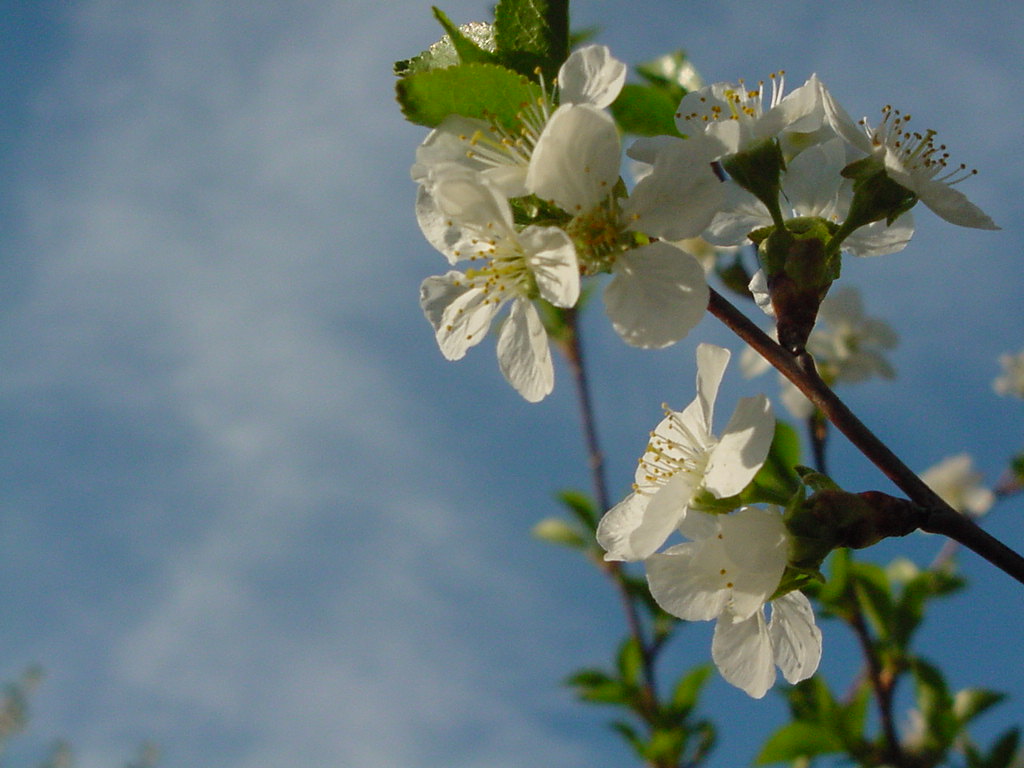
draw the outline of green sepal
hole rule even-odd
[[[519,116],[525,106],[536,101],[541,95],[539,87],[521,75],[503,67],[491,64],[473,63],[415,73],[398,81],[396,85],[397,97],[403,113],[411,122],[433,128],[453,114],[496,122],[508,130],[515,130],[519,122]]]
[[[882,160],[873,155],[848,164],[841,172],[842,176],[853,180],[854,195],[847,216],[840,229],[833,248],[837,248],[839,242],[856,229],[884,218],[889,226],[901,215],[911,209],[916,203],[918,199],[914,192],[896,182],[887,174]]]
[[[726,156],[721,161],[722,168],[729,174],[733,181],[751,193],[766,205],[774,223],[778,225],[782,225],[782,217],[779,205],[780,177],[786,165],[778,142],[773,138],[760,142],[741,152]]]

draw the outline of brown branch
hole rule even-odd
[[[759,353],[797,387],[863,454],[916,504],[926,512],[919,527],[928,532],[942,534],[961,543],[1019,581],[1024,584],[1024,558],[984,531],[973,522],[951,508],[864,425],[819,377],[809,356],[805,353],[798,358],[774,341],[718,292],[712,289],[708,310]]]

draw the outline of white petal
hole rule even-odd
[[[685,336],[703,317],[709,300],[709,291],[703,269],[694,257],[664,242],[658,242],[627,251],[618,258],[613,269],[614,277],[605,290],[604,297],[606,311],[617,333],[629,344],[644,348],[658,348],[670,345]]]
[[[740,688],[753,698],[762,698],[775,681],[776,674],[771,645],[762,610],[747,619],[736,622],[727,611],[720,616],[716,624],[712,645],[712,657],[724,678],[730,683]]]
[[[605,559],[636,561],[648,557],[662,545],[687,513],[687,506],[695,488],[694,480],[689,476],[680,474],[673,477],[651,496],[633,493],[606,513],[599,524],[598,540],[609,554]]]
[[[828,218],[834,213],[840,186],[844,180],[840,173],[846,163],[845,144],[839,137],[819,145],[806,149],[789,162],[782,180],[782,190],[797,215]]]
[[[679,140],[678,137],[663,135],[652,137],[643,137],[636,140],[627,148],[626,154],[632,159],[645,164],[653,166],[659,154]]]
[[[513,301],[510,315],[502,325],[497,344],[497,352],[500,369],[510,384],[529,402],[538,402],[553,390],[554,376],[547,335],[536,309],[529,300],[520,298]]]
[[[697,348],[696,354],[697,364],[697,375],[696,379],[697,397],[705,424],[705,429],[709,434],[712,429],[712,425],[714,405],[724,372],[732,353],[727,349],[706,343],[700,343]]]
[[[609,195],[618,177],[621,159],[619,136],[613,119],[606,113],[588,104],[560,106],[552,115],[538,140],[533,152],[527,174],[526,184],[529,191],[546,200],[552,200],[571,214],[590,210]]]
[[[781,102],[764,114],[757,122],[754,134],[755,138],[762,139],[778,136],[782,131],[802,133],[812,133],[818,130],[826,119],[822,93],[825,88],[813,74],[803,85],[786,95]]]
[[[564,63],[558,72],[559,96],[562,103],[589,103],[600,108],[608,107],[619,94],[625,81],[627,68],[625,64],[611,56],[609,49],[602,45],[590,45],[573,52]]]
[[[697,511],[689,510],[677,528],[683,536],[693,541],[699,542],[712,537],[720,532],[721,516]]]
[[[716,154],[714,141],[701,137],[689,140],[676,139],[659,145],[652,172],[639,181],[629,198],[623,204],[623,211],[631,221],[631,228],[662,239],[677,240],[698,236],[705,229],[725,202],[725,190],[721,181],[712,170],[710,163]]]
[[[477,344],[485,337],[491,321],[502,305],[479,288],[471,287],[459,292],[459,286],[453,285],[442,292],[436,283],[429,286],[425,280],[421,290],[421,303],[428,318],[432,320],[436,313],[437,306],[446,299],[450,299],[435,327],[437,341],[443,355],[450,360],[460,360],[469,348]],[[456,272],[448,272],[442,279],[463,276]]]
[[[1001,229],[992,220],[992,219],[960,192],[946,184],[933,180],[915,180],[914,190],[925,205],[942,218],[949,222],[960,226],[991,230]]]
[[[483,121],[452,114],[443,120],[441,124],[431,131],[416,151],[416,160],[411,170],[413,180],[420,183],[425,182],[431,171],[443,164],[452,162],[462,164],[474,170],[483,170],[484,164],[466,156],[470,138],[478,131],[490,133],[489,126]]]
[[[730,514],[721,516],[721,537],[710,540],[720,548],[720,564],[712,567],[727,568],[733,585],[730,609],[738,619],[744,619],[761,609],[778,587],[789,559],[789,539],[780,512],[752,507],[747,507]]]
[[[771,217],[766,207],[755,197],[730,180],[721,184],[726,198],[722,210],[715,214],[703,236],[712,244],[725,247],[750,245],[749,235],[753,230],[772,224]]]
[[[873,222],[854,231],[842,244],[843,249],[858,257],[867,257],[891,254],[901,251],[911,240],[915,228],[912,213],[908,212],[899,217],[892,225],[887,225],[884,220]]]
[[[420,290],[420,305],[428,320],[436,331],[441,324],[444,313],[448,306],[470,288],[465,284],[463,272],[450,271],[444,275],[429,277],[422,282]]]
[[[717,497],[724,498],[740,493],[759,471],[767,456],[774,433],[775,421],[770,403],[763,394],[753,397],[741,399],[718,443],[712,450],[705,473],[705,487]]]
[[[527,255],[527,262],[536,282],[541,296],[555,306],[568,308],[574,306],[579,296],[580,284],[579,268],[575,248],[571,239],[562,229],[555,227],[541,227],[531,226],[524,229],[519,235],[519,241]]]
[[[596,534],[597,541],[606,552],[604,559],[611,561],[633,561],[641,559],[632,545],[631,538],[633,532],[641,525],[649,497],[636,493],[632,493],[605,513],[599,523]]]
[[[807,598],[800,591],[794,591],[772,601],[772,616],[768,629],[775,660],[787,681],[794,684],[811,676],[817,669],[822,654],[822,637],[820,629],[816,626],[813,611]]]
[[[644,561],[650,590],[656,602],[667,612],[682,619],[691,621],[710,620],[720,615],[725,608],[729,595],[728,590],[721,588],[721,579],[714,573],[693,563],[701,545],[695,544],[681,544],[664,553],[652,555]]]
[[[511,209],[506,199],[496,187],[478,172],[456,164],[446,164],[435,170],[431,177],[430,188],[438,209],[453,220],[458,227],[472,229],[489,236],[508,236],[513,230]]]
[[[428,187],[422,186],[418,189],[415,207],[416,217],[422,233],[429,243],[448,258],[449,263],[454,264],[458,261],[458,257],[454,255],[461,237],[460,229],[455,225],[451,218],[439,209],[435,200]]]

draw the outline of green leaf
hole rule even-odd
[[[1002,701],[1006,698],[1006,694],[986,689],[965,689],[958,691],[954,698],[953,710],[957,719],[961,724],[965,725],[981,714]]]
[[[638,686],[643,665],[643,652],[635,637],[629,637],[621,646],[617,658],[617,666],[621,680],[626,686],[633,687]]]
[[[672,705],[680,713],[688,713],[696,706],[701,690],[708,680],[712,672],[712,665],[704,664],[692,669],[680,679],[674,690],[672,698]]]
[[[590,496],[577,490],[568,489],[558,492],[557,498],[579,522],[592,531],[596,531],[599,515],[596,505]]]
[[[943,674],[939,668],[919,657],[913,660],[912,669],[916,686],[916,703],[926,725],[926,738],[933,743],[926,745],[941,750],[948,748],[962,728],[953,711],[953,701]]]
[[[674,116],[679,102],[663,90],[656,87],[633,84],[626,84],[610,108],[617,123],[623,132],[641,136],[650,136],[667,135],[680,136],[675,124]]]
[[[536,100],[540,95],[540,89],[518,73],[496,65],[475,63],[415,73],[398,81],[396,87],[398,99],[403,113],[411,122],[430,127],[436,126],[451,114],[474,118],[494,120],[508,130],[514,130],[519,122],[518,117],[524,106]]]
[[[825,725],[803,721],[794,721],[782,727],[770,737],[756,758],[756,764],[766,764],[791,761],[801,758],[806,758],[843,751],[843,744],[834,732]]]
[[[481,47],[475,40],[464,34],[460,28],[456,27],[440,9],[433,7],[435,17],[444,29],[458,57],[460,63],[466,64],[473,63],[498,63],[498,57],[493,53]]]
[[[678,764],[678,758],[684,748],[688,733],[683,728],[659,728],[654,730],[649,741],[644,750],[644,757],[652,765]]]
[[[462,62],[451,37],[446,36],[412,59],[395,62],[394,71],[397,76],[404,77],[415,73],[455,66]],[[493,53],[496,49],[493,25],[482,22],[471,22],[457,28],[461,36],[483,52]]]
[[[565,683],[577,689],[577,695],[581,700],[594,703],[611,704],[624,704],[630,700],[632,694],[631,690],[599,669],[584,669],[571,676]]]
[[[984,768],[1008,768],[1016,756],[1020,737],[1020,729],[1015,727],[1005,732],[995,743],[984,763]]]
[[[852,582],[859,604],[878,635],[883,638],[891,638],[891,629],[895,608],[890,585],[885,571],[877,565],[861,562],[855,562],[851,570]]]
[[[534,537],[546,542],[575,549],[586,549],[590,542],[582,537],[577,530],[560,518],[545,518],[534,525],[531,532]]]
[[[560,66],[568,56],[569,27],[568,0],[500,0],[495,10],[495,35],[499,53],[503,62],[524,74],[531,75],[538,66],[549,80],[554,79]]]
[[[618,720],[610,722],[610,727],[618,733],[631,745],[638,756],[643,760],[644,754],[645,744],[638,734],[635,728],[630,724],[624,721]]]

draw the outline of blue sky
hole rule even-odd
[[[2,521],[0,672],[9,679],[34,662],[49,673],[35,700],[30,753],[57,735],[71,740],[83,768],[118,765],[145,739],[160,744],[165,766],[580,767],[622,766],[625,752],[602,727],[603,712],[579,708],[559,682],[571,669],[606,658],[622,627],[615,602],[596,573],[528,537],[531,524],[554,511],[553,490],[587,484],[568,376],[558,368],[555,393],[541,405],[526,405],[501,379],[488,343],[456,365],[443,361],[417,305],[418,282],[444,266],[415,228],[408,168],[424,130],[402,122],[393,100],[391,66],[439,37],[426,2],[126,2],[83,0],[76,2],[8,2],[2,58],[0,258],[0,513]],[[967,449],[992,482],[1024,440],[1024,404],[992,394],[998,354],[1024,347],[1020,215],[1023,15],[1006,3],[854,4],[579,0],[574,25],[599,25],[614,54],[631,63],[685,46],[707,80],[759,77],[783,67],[794,86],[815,71],[852,114],[875,116],[886,102],[910,112],[980,174],[963,189],[1004,228],[998,234],[956,229],[922,210],[912,245],[900,255],[846,263],[843,279],[863,289],[867,310],[887,318],[901,334],[895,382],[847,389],[849,403],[917,470]],[[623,348],[597,312],[587,325],[600,423],[614,495],[625,494],[636,458],[664,400],[679,407],[692,399],[693,349],[700,339],[740,348],[710,317],[681,345],[654,354]],[[1018,653],[1024,592],[969,554],[962,561],[976,588],[935,613],[926,629],[927,654],[954,667],[953,683],[1007,689],[1014,701],[988,716],[990,732],[1011,724],[1024,696]],[[707,706],[722,718],[723,740],[712,766],[743,765],[783,712],[777,694],[757,704],[716,679]],[[837,438],[832,467],[851,490],[889,487]],[[852,667],[852,646],[840,627],[826,624],[823,671],[840,685]],[[1024,550],[1019,499],[997,507],[988,524],[1008,543]],[[710,625],[689,629],[672,658],[681,668],[708,658]],[[919,535],[886,546],[879,558],[906,554],[926,563],[940,540]],[[776,389],[773,381],[743,382],[734,371],[721,398],[724,412],[740,394]],[[442,6],[458,23],[486,17],[488,3],[454,0]]]

